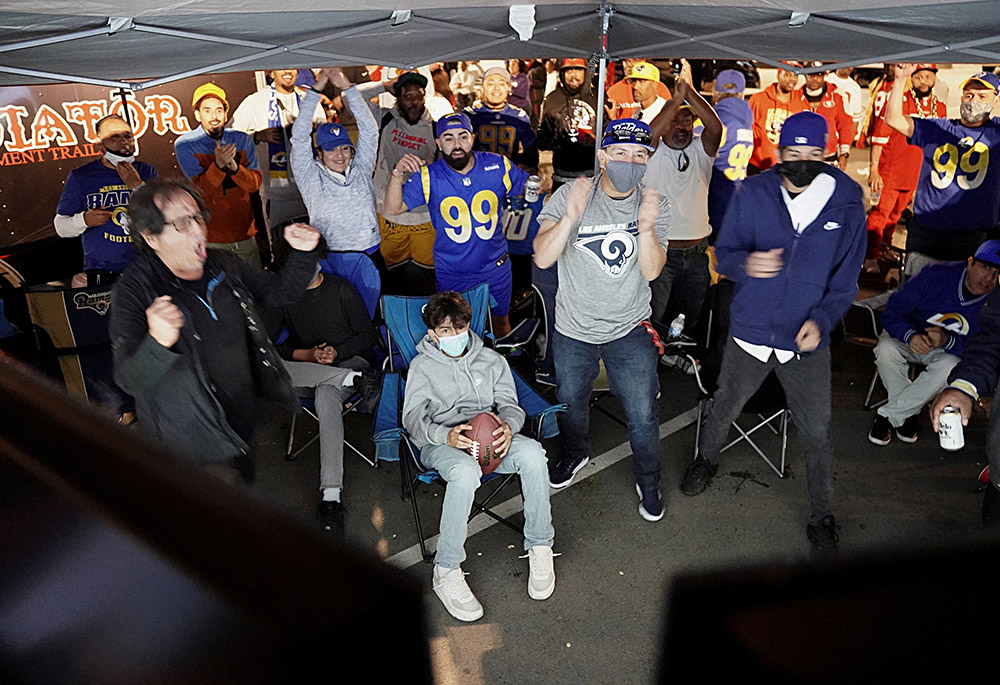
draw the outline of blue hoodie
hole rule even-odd
[[[728,208],[715,248],[720,272],[735,282],[735,293],[731,308],[731,336],[750,343],[791,351],[799,350],[795,338],[804,323],[810,319],[818,325],[822,338],[819,348],[829,344],[829,332],[849,307],[857,292],[857,283],[866,245],[866,219],[861,187],[840,170],[830,166],[824,171],[836,181],[834,192],[816,218],[799,233],[795,231],[781,192],[781,179],[774,169],[751,177],[739,184]],[[750,278],[744,272],[744,263],[750,252],[771,250],[782,247],[783,269],[773,278]]]

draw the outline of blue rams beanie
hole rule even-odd
[[[780,147],[801,145],[826,148],[828,128],[826,119],[821,115],[811,112],[800,112],[786,119],[783,123],[780,134],[778,146]]]

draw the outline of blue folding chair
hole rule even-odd
[[[348,281],[355,287],[365,306],[370,318],[374,319],[379,300],[381,287],[380,275],[374,263],[367,254],[360,252],[330,252],[320,263],[321,272],[338,276]],[[298,412],[292,416],[286,453],[286,460],[293,461],[306,449],[319,439],[318,433],[293,452],[294,439]],[[299,397],[301,409],[318,423],[319,419],[315,408],[314,397],[311,390]],[[361,395],[356,393],[345,402],[342,414],[345,415],[361,407]],[[345,446],[358,455],[373,467],[377,467],[378,459],[372,459],[345,439]],[[279,342],[288,334],[285,330],[277,341]]]
[[[433,559],[426,547],[415,491],[418,482],[446,485],[436,470],[426,468],[420,460],[419,450],[410,441],[400,421],[405,385],[402,375],[418,352],[416,347],[428,330],[421,316],[428,297],[386,296],[381,299],[382,315],[387,327],[387,344],[390,368],[384,379],[381,399],[375,422],[374,439],[378,458],[385,460],[400,460],[400,450],[405,450],[401,463],[402,497],[410,499],[422,554],[425,561]],[[550,438],[558,434],[557,413],[566,409],[565,405],[552,405],[543,398],[511,368],[518,395],[518,402],[528,416],[522,432],[537,439]],[[492,334],[488,331],[490,298],[487,284],[483,284],[461,293],[472,309],[471,330],[486,341],[492,340]],[[489,509],[489,505],[518,474],[493,474],[482,477],[481,483],[496,479],[501,481],[485,498],[474,502],[470,519],[482,512],[520,533],[523,529]]]

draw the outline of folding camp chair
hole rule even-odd
[[[108,329],[108,315],[111,305],[111,285],[81,288],[65,288],[53,286],[37,286],[24,289],[31,321],[34,326],[37,346],[43,358],[49,356],[56,359],[67,389],[71,392],[119,413],[133,410],[133,400],[114,384],[112,376],[112,352]]]
[[[319,263],[322,272],[336,275],[350,282],[358,292],[370,317],[374,320],[381,290],[380,275],[373,261],[363,252],[331,252]],[[292,419],[286,451],[286,460],[293,461],[306,449],[319,439],[318,433],[295,451],[293,449],[298,412],[292,414]],[[313,418],[318,424],[319,420],[316,411],[312,389],[299,389],[300,406],[304,414]],[[356,393],[344,403],[342,414],[345,415],[356,410],[361,403],[361,395]],[[345,439],[343,444],[373,467],[377,466],[378,460],[369,457]]]
[[[385,376],[379,408],[376,414],[374,439],[379,459],[388,460],[401,457],[401,479],[404,498],[409,496],[423,556],[428,562],[432,558],[427,549],[415,493],[418,483],[445,484],[436,471],[426,468],[420,460],[419,451],[408,438],[400,422],[400,417],[405,385],[402,375],[417,354],[416,345],[426,334],[427,328],[421,315],[428,298],[391,296],[382,297],[382,313],[387,327],[390,370]],[[538,439],[553,437],[559,433],[555,413],[566,410],[564,405],[551,405],[539,395],[512,369],[519,403],[528,415],[522,432]],[[489,339],[488,325],[489,297],[487,284],[482,284],[461,294],[471,306],[473,313],[470,329],[485,339]],[[474,501],[470,519],[482,512],[518,532],[521,528],[492,511],[489,506],[518,474],[493,474],[482,477],[481,483],[496,479],[499,483],[485,498]]]
[[[740,436],[724,446],[721,451],[725,451],[745,440],[761,459],[781,478],[786,478],[787,431],[790,415],[784,394],[776,375],[772,372],[743,407],[743,414],[755,415],[757,423],[745,429],[736,420],[732,424]],[[722,352],[728,336],[729,322],[729,306],[732,296],[732,282],[723,281],[710,288],[709,296],[712,300],[713,320],[712,345],[700,365],[695,365],[695,377],[700,391],[696,423],[695,454],[697,458],[702,424],[706,414],[706,410],[717,387],[717,382],[722,362]],[[780,440],[780,460],[777,466],[752,435],[765,427]],[[680,348],[675,353],[689,356]]]

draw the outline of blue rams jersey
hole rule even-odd
[[[530,118],[524,110],[508,104],[500,111],[491,109],[484,104],[474,107],[468,107],[465,111],[472,123],[475,135],[474,150],[496,153],[510,158],[518,153],[521,148],[527,150],[535,143],[535,135],[531,127]]]
[[[914,202],[914,214],[921,225],[940,230],[983,230],[996,226],[1000,221],[1000,119],[994,117],[977,127],[965,127],[959,120],[913,118],[914,130],[910,142],[922,148],[924,156]]]
[[[749,105],[746,101],[736,97],[724,99],[714,107],[724,126],[724,133],[721,145],[714,162],[714,168],[720,171],[729,180],[734,182],[741,181],[746,178],[748,165],[753,149],[753,115]]]
[[[510,207],[503,213],[503,224],[508,246],[508,251],[512,254],[518,254],[529,255],[533,254],[533,241],[537,233],[539,226],[538,216],[548,196],[540,196],[535,202],[529,203],[522,198],[513,198]]]
[[[436,270],[452,273],[465,274],[485,271],[488,266],[500,260],[507,251],[507,242],[501,229],[500,220],[508,196],[515,197],[522,194],[528,174],[515,166],[506,158],[496,154],[473,151],[473,167],[466,175],[453,170],[443,158],[421,168],[420,174],[413,174],[403,187],[403,200],[409,210],[427,204],[436,233],[434,248],[434,261]]]
[[[134,254],[128,223],[127,208],[131,192],[116,170],[106,167],[100,158],[72,170],[64,185],[56,213],[65,216],[72,216],[90,209],[102,208],[112,210],[111,218],[104,224],[87,228],[81,236],[84,253],[84,269],[103,269],[120,272],[132,261]],[[156,169],[148,163],[136,161],[132,164],[144,182],[158,175]]]

